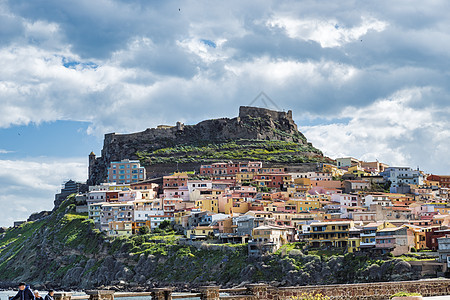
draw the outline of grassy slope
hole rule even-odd
[[[283,141],[247,140],[240,140],[221,143],[206,143],[199,145],[182,145],[150,151],[140,151],[136,153],[143,164],[146,165],[160,163],[182,163],[207,162],[221,160],[260,160],[273,163],[296,163],[325,161],[330,160],[323,157],[321,151],[308,144]]]
[[[58,264],[57,256],[63,255],[64,251],[76,249],[76,253],[83,254],[90,254],[98,252],[100,248],[103,236],[99,231],[94,229],[93,222],[87,219],[87,215],[74,213],[74,199],[73,198],[64,202],[62,206],[47,218],[34,222],[29,222],[18,227],[9,229],[6,232],[0,239],[0,281],[12,281],[18,279],[23,279],[32,280],[36,278],[43,280],[53,280],[62,277],[68,269],[68,265]]]

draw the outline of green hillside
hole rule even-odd
[[[92,221],[83,214],[75,214],[75,197],[69,197],[60,207],[49,216],[39,221],[26,223],[19,227],[9,229],[0,236],[0,287],[12,287],[19,281],[26,281],[36,288],[80,289],[114,287],[119,289],[142,288],[151,288],[157,286],[196,286],[214,283],[224,286],[234,286],[244,282],[269,282],[276,281],[283,285],[299,285],[363,282],[416,279],[420,277],[403,259],[362,257],[350,254],[314,253],[307,254],[302,250],[304,243],[288,244],[274,254],[258,258],[247,257],[247,245],[199,244],[192,246],[184,245],[179,242],[181,237],[169,227],[165,229],[158,229],[149,234],[118,238],[111,240],[104,234],[95,229]]]
[[[322,152],[310,144],[305,144],[286,141],[247,140],[246,140],[241,140],[218,143],[210,143],[206,142],[193,145],[180,145],[160,149],[144,151],[139,151],[136,153],[143,165],[147,165],[165,163],[191,163],[202,162],[200,163],[214,162],[220,160],[250,160],[263,161],[273,163],[292,163],[319,162],[330,161],[330,159],[323,156]]]

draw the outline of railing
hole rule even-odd
[[[154,289],[150,292],[117,292],[110,290],[93,290],[85,291],[87,295],[78,295],[72,296],[72,293],[55,293],[54,298],[56,300],[114,300],[114,298],[135,297],[151,297],[152,300],[186,299],[196,298],[202,300],[218,300],[222,299],[233,300],[243,300],[245,299],[254,300],[258,299],[253,292],[251,288],[220,289],[218,286],[209,286],[207,287],[200,287],[197,292],[181,293],[175,293],[169,288],[160,288]]]
[[[377,244],[374,242],[360,242],[360,246],[374,246]]]

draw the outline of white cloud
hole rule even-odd
[[[374,18],[364,17],[362,18],[362,22],[357,26],[347,28],[341,24],[337,19],[312,19],[306,18],[304,19],[294,18],[290,16],[276,16],[266,22],[267,26],[280,28],[284,29],[289,37],[295,39],[299,39],[307,41],[314,41],[318,43],[324,48],[330,48],[343,46],[345,44],[357,41],[370,31],[380,32],[386,29],[387,26],[387,22],[378,20]]]
[[[379,160],[395,166],[415,166],[420,164],[430,172],[437,172],[448,173],[449,165],[445,164],[447,153],[435,147],[439,145],[443,148],[450,147],[450,131],[446,128],[450,126],[449,118],[444,121],[437,116],[443,110],[432,105],[426,106],[416,105],[434,94],[440,92],[428,87],[423,88],[411,88],[402,90],[385,99],[379,99],[369,106],[361,108],[348,107],[337,117],[350,119],[348,122],[302,127],[303,132],[310,141],[327,155],[333,158],[345,156],[353,156],[365,160]]]
[[[209,118],[237,116],[238,106],[249,104],[260,91],[265,91],[281,108],[293,110],[298,122],[309,115],[331,122],[335,119],[349,118],[348,122],[301,128],[315,145],[331,156],[349,155],[370,159],[377,158],[395,164],[420,164],[443,173],[448,166],[443,156],[448,150],[449,74],[448,46],[450,42],[448,11],[449,6],[446,2],[370,3],[359,4],[356,10],[354,1],[283,1],[225,2],[212,6],[199,2],[165,2],[155,6],[148,2],[103,1],[99,3],[80,1],[67,4],[60,1],[37,3],[33,1],[0,1],[0,56],[2,60],[0,71],[0,128],[7,128],[15,125],[60,120],[90,121],[89,133],[100,136],[107,132],[125,132],[136,131],[161,124],[173,124],[177,121],[193,123]],[[62,181],[48,174],[50,180],[35,181],[34,177],[26,179],[47,193]],[[10,176],[21,184],[20,177]]]
[[[0,213],[0,226],[11,226],[14,220],[25,220],[31,213],[43,210],[51,210],[53,207],[54,195],[60,190],[62,182],[69,179],[80,181],[85,181],[87,177],[87,164],[85,158],[65,159],[35,158],[28,160],[0,160],[0,205],[2,209]]]
[[[3,149],[0,149],[0,154],[4,154],[13,153],[14,151],[7,150]]]
[[[177,43],[180,47],[184,48],[189,52],[194,54],[198,56],[206,63],[212,63],[218,61],[223,61],[231,57],[233,53],[233,49],[223,49],[223,45],[227,40],[223,38],[215,41],[210,41],[215,44],[215,47],[208,46],[202,39],[198,38],[188,38],[190,39],[185,39],[181,41],[177,41]]]

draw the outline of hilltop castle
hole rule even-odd
[[[89,156],[89,178],[88,183],[93,184],[101,182],[106,178],[106,171],[110,161],[119,161],[123,159],[137,159],[136,151],[153,151],[157,149],[179,145],[189,145],[201,143],[217,143],[236,140],[277,140],[307,144],[306,138],[298,130],[292,116],[292,111],[284,112],[275,111],[263,108],[241,106],[239,110],[239,116],[231,119],[225,118],[206,120],[194,125],[185,125],[178,121],[175,126],[160,125],[155,128],[149,128],[142,132],[126,134],[109,133],[105,135],[101,157],[97,157],[92,152]]]

